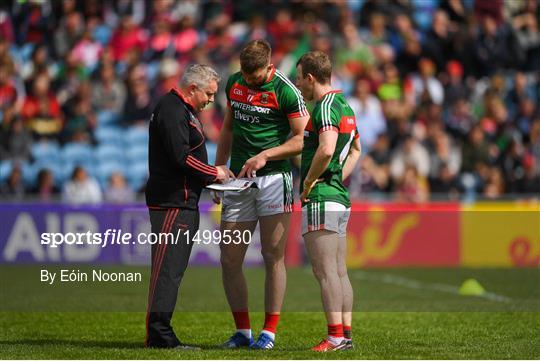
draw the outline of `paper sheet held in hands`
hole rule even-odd
[[[222,184],[216,183],[206,186],[206,188],[218,191],[240,191],[244,190],[248,188],[257,188],[257,185],[252,181],[244,179],[236,179]]]

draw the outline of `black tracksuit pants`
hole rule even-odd
[[[177,243],[164,242],[164,236],[161,241],[152,245],[151,277],[149,289],[148,304],[146,322],[147,334],[145,343],[147,347],[174,347],[179,345],[180,343],[171,326],[171,321],[177,300],[179,286],[187,267],[193,244],[192,239],[199,226],[199,210],[170,208],[166,209],[149,209],[152,234],[172,233],[175,238],[180,231]],[[189,240],[186,234],[189,229]]]

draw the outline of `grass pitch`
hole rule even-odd
[[[307,350],[325,336],[326,327],[317,285],[309,269],[290,269],[284,310],[279,326],[275,349],[270,351],[223,350],[218,347],[234,330],[221,285],[219,270],[211,268],[189,268],[183,283],[173,324],[180,339],[184,342],[200,346],[203,351],[153,350],[144,348],[146,295],[148,284],[147,267],[100,267],[105,270],[144,272],[143,282],[138,284],[76,284],[47,286],[39,282],[40,267],[4,266],[0,268],[0,358],[25,359],[419,359],[540,359],[540,269],[391,269],[351,270],[350,275],[355,291],[355,309],[353,332],[356,348],[352,351],[318,354]],[[262,297],[264,274],[261,269],[247,269],[252,315],[252,326],[257,334],[263,321]],[[476,278],[489,293],[481,297],[466,297],[458,294],[459,285],[467,278]]]

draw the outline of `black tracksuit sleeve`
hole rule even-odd
[[[185,107],[179,101],[177,104],[165,103],[158,115],[159,130],[161,138],[165,142],[164,147],[166,149],[167,155],[175,164],[188,174],[199,178],[205,183],[210,183],[215,181],[217,176],[217,168],[199,160],[192,152],[193,148],[191,147],[189,137],[190,131],[189,129],[190,115]]]

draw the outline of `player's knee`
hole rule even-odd
[[[266,248],[262,250],[261,251],[262,256],[264,261],[266,265],[272,265],[277,264],[284,261],[284,253],[277,247],[273,247],[269,248]]]
[[[342,278],[347,278],[348,276],[347,269],[345,265],[339,265],[338,268],[338,277]]]
[[[322,265],[312,265],[312,270],[315,277],[319,282],[322,282],[331,278],[333,271],[335,274],[335,270],[332,271],[330,267]]]
[[[222,253],[220,259],[221,265],[223,270],[226,271],[236,271],[242,268],[243,260],[239,257],[234,255],[230,255]]]

